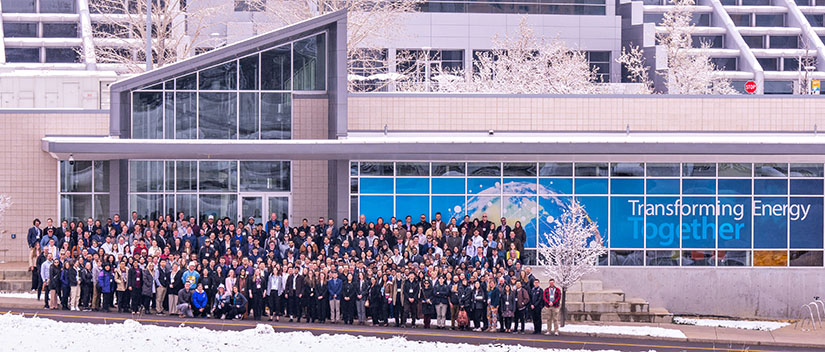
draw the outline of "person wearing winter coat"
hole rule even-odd
[[[497,322],[499,314],[500,300],[501,292],[499,287],[496,282],[495,278],[490,278],[488,285],[488,301],[489,313],[488,317],[489,325],[489,331],[494,332],[496,329]]]
[[[70,310],[75,311],[79,311],[80,287],[80,273],[81,269],[79,261],[75,261],[71,268],[69,270],[69,276],[68,274],[70,290],[69,301],[69,306]]]
[[[431,320],[436,314],[434,303],[435,296],[434,295],[434,289],[429,279],[422,280],[421,295],[422,313],[424,317],[424,328],[429,330]]]
[[[129,270],[127,269],[125,260],[122,260],[119,265],[114,271],[114,280],[116,284],[116,288],[118,308],[118,313],[126,313],[129,309],[129,300],[130,296],[128,290],[127,291],[129,280],[128,281],[129,275]]]
[[[420,299],[420,285],[415,279],[415,274],[410,273],[407,280],[403,282],[403,311],[402,320],[405,325],[408,316],[411,320],[410,327],[415,327],[415,323],[418,316],[418,311],[417,306]]]
[[[522,286],[521,281],[517,281],[516,286],[516,304],[517,302],[515,317],[515,326],[513,332],[519,331],[518,330],[519,323],[521,323],[521,328],[520,332],[523,334],[525,329],[526,321],[526,316],[528,307],[530,303],[530,294],[526,288]]]
[[[208,300],[207,295],[203,288],[203,284],[199,283],[195,291],[191,294],[192,306],[193,307],[192,311],[193,317],[206,317],[208,312],[207,305]]]
[[[356,296],[355,301],[356,309],[359,325],[365,325],[366,319],[366,303],[369,296],[371,282],[366,279],[365,275],[362,271],[358,276],[356,291]]]
[[[150,308],[154,293],[155,289],[154,282],[155,284],[154,273],[154,264],[150,262],[147,264],[146,268],[141,270],[142,272],[141,294],[142,298],[141,299],[142,305],[144,309],[145,314],[150,314]]]
[[[355,312],[355,304],[357,289],[356,282],[355,282],[352,274],[348,274],[345,281],[342,286],[342,290],[341,295],[342,298],[341,307],[343,318],[345,324],[352,324],[354,320]]]
[[[61,264],[59,260],[55,259],[50,268],[49,273],[49,279],[48,279],[50,294],[50,308],[54,310],[58,309],[58,304],[62,302],[59,301],[59,297],[61,286]]]
[[[483,317],[486,312],[486,307],[487,293],[481,285],[480,281],[475,281],[473,285],[472,294],[472,316],[474,331],[482,331],[482,326],[481,326]]]
[[[253,314],[254,320],[261,320],[264,308],[265,307],[264,302],[265,284],[263,274],[260,270],[256,270],[252,276],[248,278],[248,282],[246,286],[248,290],[248,295],[251,299],[251,309]]]
[[[137,262],[135,262],[128,272],[128,282],[127,289],[129,292],[131,303],[131,312],[133,315],[138,313],[142,304],[143,282],[145,278],[144,273]]]
[[[450,285],[450,291],[448,299],[450,309],[451,327],[452,331],[456,329],[456,325],[458,313],[461,307],[460,299],[462,295],[463,290],[463,286],[459,280],[459,276],[455,275],[457,276],[453,276],[453,281]]]
[[[543,291],[539,285],[540,281],[534,278],[530,295],[530,306],[529,308],[531,316],[532,321],[534,326],[534,330],[533,334],[540,334],[541,332],[542,319],[541,318],[541,312],[545,305],[543,297]]]
[[[213,300],[212,316],[216,319],[224,319],[226,315],[229,311],[231,306],[231,299],[232,297],[230,293],[226,291],[224,284],[219,284],[217,292]]]
[[[386,326],[386,320],[387,318],[385,312],[386,301],[384,295],[384,288],[381,282],[374,276],[370,278],[370,282],[368,298],[368,307],[371,312],[371,314],[374,327],[380,325]]]
[[[338,272],[333,270],[332,274],[332,278],[328,282],[328,287],[330,307],[330,319],[332,323],[338,323],[341,319],[341,293],[343,284],[342,280],[338,278]]]
[[[314,298],[316,306],[315,310],[317,315],[318,320],[321,324],[325,322],[329,315],[329,311],[330,305],[328,283],[327,277],[325,273],[321,271],[318,278],[315,283],[315,296]]]
[[[112,306],[113,300],[113,294],[112,290],[113,282],[113,276],[111,270],[111,266],[108,262],[103,265],[103,270],[100,271],[97,278],[97,283],[103,295],[102,310],[104,312],[109,312],[109,308]]]
[[[512,289],[511,285],[505,283],[503,286],[504,290],[501,294],[500,300],[501,314],[502,314],[504,331],[508,333],[511,332],[511,328],[516,309],[516,296]]]
[[[560,289],[556,287],[554,279],[549,279],[549,286],[543,291],[543,297],[545,305],[549,310],[547,321],[548,330],[545,334],[549,335],[551,332],[556,335],[559,335],[560,301],[562,293]]]
[[[95,278],[93,278],[91,269],[92,267],[90,262],[86,262],[85,267],[81,269],[80,276],[81,280],[80,285],[80,302],[79,307],[82,307],[82,309],[87,310],[90,308],[91,298]]]
[[[281,298],[285,288],[285,281],[282,275],[281,269],[280,268],[276,270],[272,270],[268,275],[267,280],[267,301],[270,313],[268,320],[273,322],[273,318],[278,322],[283,310],[282,305]],[[230,270],[231,274],[235,272]],[[231,292],[231,288],[227,291]]]
[[[444,276],[439,276],[437,281],[433,288],[433,303],[436,311],[437,327],[439,329],[445,329],[445,323],[450,291],[449,286],[445,282]]]

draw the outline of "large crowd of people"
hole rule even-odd
[[[535,334],[542,332],[542,310],[547,310],[547,333],[558,333],[560,291],[551,279],[545,286],[521,263],[526,234],[519,221],[510,226],[503,217],[497,225],[483,214],[481,219],[443,220],[438,212],[430,222],[423,213],[415,224],[411,217],[366,222],[364,215],[351,223],[345,218],[339,226],[334,219],[319,218],[316,225],[305,219],[296,227],[274,213],[262,224],[252,218],[234,223],[228,218],[205,217],[201,223],[182,213],[147,219],[134,212],[127,221],[116,215],[106,220],[62,221],[59,225],[47,218],[45,226],[36,218],[26,237],[31,250],[32,289],[44,300],[46,309],[130,312],[134,314],[177,314],[183,317],[202,317],[222,319],[286,320],[313,323],[334,323],[410,327],[524,333],[526,322],[531,320]]]

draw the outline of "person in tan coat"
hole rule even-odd
[[[129,271],[126,266],[125,261],[121,261],[119,266],[114,270],[114,278],[116,285],[116,289],[118,309],[119,313],[123,312],[127,312],[129,309],[129,296],[126,291],[127,291],[128,281],[128,273]]]

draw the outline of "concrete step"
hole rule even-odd
[[[30,291],[31,287],[31,280],[5,280],[0,282],[0,291],[13,292],[26,292]]]
[[[583,311],[590,313],[631,313],[631,307],[630,303],[626,302],[585,302]]]
[[[604,290],[602,281],[600,280],[582,280],[578,283],[580,283],[582,287],[581,291],[587,292],[588,291],[600,291]]]
[[[639,298],[626,298],[626,303],[627,301],[630,305],[631,312],[649,312],[650,310],[649,302],[643,299]]]
[[[672,323],[673,318],[673,314],[664,308],[658,307],[656,308],[650,308],[650,314],[652,315],[654,323]]]
[[[587,303],[588,302],[625,302],[625,295],[623,291],[616,289],[611,290],[593,291],[585,291],[583,294],[583,301]]]
[[[27,270],[0,270],[0,280],[14,280],[31,279],[31,272]]]

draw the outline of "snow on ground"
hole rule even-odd
[[[9,298],[18,298],[35,299],[37,298],[36,293],[28,292],[0,292],[0,298],[6,297]]]
[[[677,329],[670,329],[658,327],[646,326],[629,326],[607,325],[593,325],[567,324],[560,328],[560,332],[567,333],[577,333],[622,335],[639,336],[645,336],[669,338],[679,338],[683,339],[687,337],[683,332]],[[527,328],[532,328],[531,324],[527,324]],[[547,331],[547,325],[544,325],[544,331]]]
[[[406,351],[451,352],[460,351],[493,352],[518,351],[525,352],[584,352],[589,350],[548,349],[505,345],[477,345],[410,341],[402,337],[382,338],[358,336],[341,334],[331,335],[326,334],[315,336],[308,332],[287,332],[277,333],[268,325],[260,324],[255,328],[242,331],[216,331],[203,328],[144,325],[132,320],[127,320],[122,323],[100,324],[60,322],[41,318],[26,318],[19,315],[3,314],[0,318],[0,338],[4,351],[88,351],[103,352],[132,351],[139,346],[142,350],[167,351],[243,351],[248,352],[271,351],[276,347],[281,350],[307,352],[325,352],[339,349],[344,346],[355,347],[361,350],[386,351]]]
[[[727,320],[715,319],[687,318],[682,317],[674,317],[672,321],[676,324],[691,325],[710,327],[716,327],[742,329],[750,330],[771,331],[790,325],[791,324],[786,322],[764,321]]]

